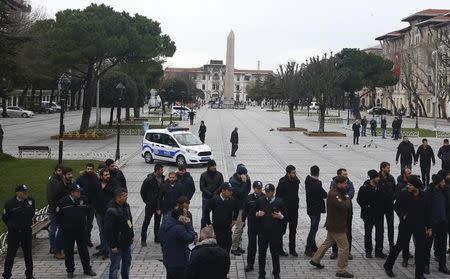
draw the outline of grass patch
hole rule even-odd
[[[419,137],[436,137],[436,132],[432,130],[428,129],[423,129],[407,128],[403,128],[401,129],[402,133],[406,133],[406,134],[415,132],[416,134],[417,132],[419,133]],[[392,132],[392,128],[387,128],[387,133],[391,134]],[[380,134],[381,136],[381,128],[377,128],[377,134]],[[370,131],[370,129],[367,130]]]
[[[57,160],[37,159],[21,159],[15,158],[6,154],[0,154],[0,202],[2,209],[6,201],[14,196],[15,187],[20,184],[24,184],[30,187],[30,194],[36,201],[36,205],[37,209],[44,207],[47,203],[46,191],[48,179],[53,173],[53,169],[57,163]],[[63,164],[73,169],[74,178],[78,177],[79,172],[84,169],[87,162],[93,162],[95,166],[102,162],[87,160],[64,160]],[[0,234],[7,230],[6,229],[5,225],[2,221],[0,224]]]

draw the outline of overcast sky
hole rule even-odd
[[[176,42],[177,50],[173,58],[168,59],[166,66],[181,67],[200,67],[212,58],[225,60],[227,35],[232,28],[235,34],[235,66],[239,69],[255,69],[259,59],[262,69],[275,70],[279,64],[290,60],[303,61],[310,56],[332,51],[337,52],[345,47],[364,48],[379,44],[373,38],[386,33],[407,26],[401,19],[420,10],[429,8],[450,9],[450,2],[446,0],[299,0],[112,0],[108,1],[76,0],[31,0],[33,6],[45,8],[48,17],[53,17],[57,11],[69,8],[74,9],[81,9],[93,2],[106,4],[118,11],[126,11],[132,14],[139,13],[161,23],[163,32],[169,35]]]

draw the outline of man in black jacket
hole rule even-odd
[[[416,165],[420,158],[420,165],[422,181],[424,185],[424,188],[428,186],[430,182],[430,176],[431,164],[432,162],[434,167],[435,163],[435,158],[433,150],[428,144],[427,138],[422,140],[422,144],[418,147],[415,159],[415,163]]]
[[[390,249],[395,245],[394,240],[394,210],[393,205],[394,207],[395,194],[396,182],[394,178],[390,173],[390,164],[387,162],[381,162],[380,167],[379,177],[380,177],[379,187],[382,191],[384,204],[383,209],[387,224],[388,232],[388,238]]]
[[[236,222],[238,215],[239,210],[235,202],[232,197],[232,185],[228,182],[224,182],[221,187],[221,191],[219,195],[216,195],[209,201],[205,210],[205,217],[207,226],[212,224],[215,232],[218,245],[224,249],[229,253],[231,248],[232,240],[232,229]],[[212,222],[210,215],[212,211]]]
[[[50,222],[48,229],[49,240],[50,248],[50,254],[58,253],[60,256],[63,248],[62,238],[61,234],[57,234],[59,226],[56,221],[56,216],[55,211],[57,204],[61,198],[65,195],[63,182],[62,181],[62,172],[63,166],[57,165],[54,169],[54,173],[49,179],[47,186],[47,201],[49,205],[48,211]]]
[[[385,139],[386,137],[387,121],[385,116],[382,116],[381,123],[382,138]]]
[[[378,258],[386,258],[386,256],[383,252],[383,239],[384,229],[383,218],[384,212],[383,197],[383,193],[379,185],[380,178],[378,172],[375,170],[368,171],[369,180],[366,180],[358,192],[357,202],[361,207],[361,217],[364,222],[365,233],[364,237],[365,241],[365,248],[366,258],[372,258],[372,253],[373,249],[372,242],[372,232],[374,226],[376,231],[375,240],[375,256]]]
[[[414,146],[409,140],[407,136],[404,136],[402,141],[397,148],[396,159],[396,163],[397,165],[399,161],[399,157],[400,157],[401,169],[407,168],[412,169],[412,164],[413,160],[415,157],[415,153]]]
[[[359,143],[359,139],[360,135],[361,125],[360,125],[358,120],[352,125],[353,137],[353,144],[356,145],[354,144],[358,145]],[[366,129],[365,128],[361,130],[365,133]]]
[[[200,179],[200,189],[202,193],[202,207],[201,228],[206,227],[205,211],[208,201],[216,194],[220,191],[220,187],[224,182],[223,176],[216,168],[216,163],[214,160],[210,160],[207,165],[207,170],[201,174]]]
[[[253,271],[256,253],[258,232],[257,228],[256,209],[256,205],[259,199],[264,196],[262,189],[263,185],[261,181],[253,181],[253,193],[249,194],[246,200],[242,218],[243,223],[247,219],[248,228],[247,226],[248,237],[247,258],[247,265],[245,268],[245,272]]]
[[[231,153],[231,157],[235,157],[236,156],[235,154],[238,149],[239,138],[238,133],[238,129],[236,126],[235,128],[231,134],[230,142],[232,146]]]
[[[372,118],[370,122],[371,136],[377,136],[376,132],[377,126],[377,121],[374,119],[376,118]]]
[[[127,183],[125,177],[123,173],[116,165],[114,160],[112,159],[107,159],[105,162],[106,169],[107,167],[109,171],[111,176],[111,179],[115,180],[117,185],[122,188],[127,189]]]
[[[283,220],[283,229],[282,234],[284,235],[286,232],[287,225],[289,222],[289,252],[292,256],[297,257],[298,255],[296,251],[296,233],[297,229],[298,219],[299,198],[298,196],[300,180],[298,178],[296,174],[296,168],[289,164],[286,168],[286,175],[280,179],[276,191],[276,196],[282,199],[287,211],[287,215],[290,217]],[[282,241],[281,245],[280,256],[289,256],[284,250]]]
[[[7,246],[7,251],[4,266],[3,278],[8,279],[12,277],[12,270],[14,261],[18,248],[21,247],[24,255],[25,265],[26,266],[25,273],[27,279],[34,279],[33,274],[32,243],[32,231],[31,227],[35,213],[35,203],[34,199],[28,196],[28,187],[25,185],[18,185],[15,190],[15,196],[6,202],[3,210],[2,219],[8,229]]]
[[[73,185],[70,190],[70,194],[61,199],[56,209],[57,217],[59,221],[64,238],[64,246],[65,264],[68,278],[74,278],[75,265],[74,260],[74,246],[76,242],[80,258],[84,271],[84,275],[92,276],[96,276],[96,273],[92,271],[87,243],[87,237],[85,230],[87,223],[87,219],[89,208],[85,197],[81,197],[81,187],[78,185]]]
[[[161,220],[161,214],[157,214],[157,207],[158,197],[161,185],[164,181],[164,167],[160,164],[155,164],[154,168],[154,172],[148,175],[144,181],[141,187],[140,194],[142,199],[145,204],[145,214],[144,221],[142,226],[141,235],[141,246],[146,247],[147,245],[146,241],[147,239],[147,232],[151,219],[153,215],[155,216],[154,223],[154,241],[159,244],[159,231]]]
[[[183,192],[182,185],[177,182],[177,177],[175,172],[169,172],[168,178],[165,182],[161,184],[160,190],[158,195],[157,206],[157,214],[161,214],[165,215],[171,212],[175,205],[178,198],[183,196]]]
[[[366,136],[366,131],[368,122],[366,118],[366,116],[364,116],[361,120],[361,136],[365,136],[364,137]]]
[[[311,221],[310,228],[305,249],[305,253],[308,257],[312,257],[318,248],[315,239],[318,229],[320,221],[321,214],[326,212],[325,209],[325,204],[324,200],[327,196],[327,192],[323,189],[321,180],[319,180],[319,174],[320,170],[318,166],[312,166],[310,169],[310,175],[307,176],[305,180],[306,199],[307,209],[307,213]]]
[[[274,279],[280,279],[280,264],[279,257],[282,247],[281,239],[283,228],[283,219],[288,217],[288,213],[281,198],[275,196],[275,186],[272,184],[268,184],[264,187],[266,196],[259,199],[256,205],[256,211],[257,223],[259,235],[258,242],[259,256],[258,260],[259,264],[259,278],[265,278],[266,272],[265,273],[266,255],[269,245],[272,259],[273,273]]]
[[[450,149],[449,140],[444,138],[443,145],[439,150],[437,155],[438,157],[438,158],[442,160],[442,169],[450,172]]]
[[[183,196],[187,197],[190,201],[191,200],[195,192],[195,184],[193,179],[190,173],[188,171],[187,173],[187,168],[185,165],[181,165],[178,167],[177,178],[178,183],[182,185],[183,192]]]
[[[205,137],[206,131],[207,129],[205,124],[204,121],[201,121],[201,122],[198,133],[199,133],[199,137],[203,144],[204,142],[205,144]]]
[[[109,248],[111,261],[109,271],[109,279],[117,279],[119,270],[121,271],[121,279],[129,279],[129,274],[131,263],[131,247],[134,238],[133,221],[129,205],[127,201],[128,194],[126,189],[118,188],[115,192],[114,200],[110,202],[108,209],[105,216],[105,225],[106,237]]]
[[[395,209],[400,217],[399,231],[397,243],[390,252],[384,266],[386,273],[389,277],[395,277],[392,269],[400,251],[405,248],[409,244],[411,236],[413,236],[415,240],[415,278],[421,279],[424,278],[425,254],[425,247],[426,237],[432,237],[431,218],[431,206],[429,198],[422,189],[423,186],[420,179],[415,176],[410,176],[408,179],[408,184],[406,189],[401,192],[395,204]]]

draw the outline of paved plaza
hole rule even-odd
[[[227,179],[231,176],[240,162],[246,164],[251,179],[275,184],[285,174],[285,167],[289,164],[296,166],[298,175],[302,182],[300,189],[300,208],[297,235],[297,246],[298,258],[291,257],[281,258],[281,278],[329,278],[335,276],[336,260],[329,260],[329,251],[322,262],[326,268],[322,270],[318,270],[309,265],[310,258],[303,255],[306,239],[309,229],[309,219],[306,212],[304,181],[312,165],[317,165],[321,168],[320,178],[327,189],[338,168],[342,167],[347,168],[357,191],[367,178],[367,170],[378,169],[380,161],[387,161],[391,163],[393,177],[398,177],[401,167],[395,165],[395,152],[399,142],[388,139],[366,137],[360,138],[360,146],[351,145],[350,131],[343,129],[339,124],[326,124],[326,130],[346,132],[349,136],[340,138],[324,138],[308,137],[298,132],[278,132],[275,128],[288,125],[288,115],[282,112],[270,112],[252,107],[246,110],[212,110],[205,107],[199,110],[193,131],[197,132],[199,120],[204,120],[207,126],[206,143],[211,146],[219,169]],[[132,257],[131,278],[165,278],[165,270],[161,261],[162,257],[160,246],[153,242],[152,221],[147,247],[140,247],[140,230],[144,217],[144,204],[141,200],[139,192],[143,180],[153,169],[153,165],[146,164],[140,155],[141,136],[123,136],[122,141],[123,158],[121,162],[123,171],[128,181],[129,193],[129,202],[135,222],[135,238]],[[50,120],[17,120],[4,124],[6,152],[16,154],[18,144],[49,144],[56,147],[57,142],[48,139],[51,134],[57,134],[57,115],[52,115]],[[377,259],[365,259],[364,254],[364,229],[355,196],[354,204],[352,261],[349,261],[349,270],[358,278],[386,278],[382,265],[385,261]],[[56,260],[49,254],[47,232],[41,232],[35,241],[33,250],[36,278],[66,278],[64,262]],[[115,138],[106,141],[92,142],[65,142],[68,158],[96,158],[96,154],[113,157],[115,149]],[[196,192],[190,204],[195,228],[198,232],[200,226],[201,206],[201,193],[198,186],[198,180],[205,167],[188,168],[196,183]],[[246,254],[238,257],[232,256],[232,262],[229,278],[257,278],[257,265],[254,272],[244,274]],[[400,257],[394,269],[398,278],[414,278],[414,262],[410,259],[410,267],[402,268]],[[236,157],[230,157],[230,133],[234,127],[239,127],[240,142]],[[95,278],[107,278],[109,263],[92,257],[93,269],[99,275]],[[303,116],[297,116],[295,125],[316,131],[318,123],[307,119]],[[23,258],[18,256],[13,272],[16,278],[22,278],[24,267]],[[74,111],[68,118],[68,127],[76,128],[79,123],[79,115]],[[318,245],[325,239],[326,231],[323,227],[325,216],[323,214],[317,239]],[[443,278],[437,271],[437,264],[432,259],[431,274],[427,278]],[[441,145],[442,139],[430,138],[429,143],[436,152]],[[76,278],[82,278],[82,268],[76,255]],[[98,232],[95,225],[93,235],[95,244],[99,243]],[[176,169],[174,165],[165,165],[165,173]],[[267,274],[271,274],[271,262],[268,258],[266,270]],[[420,138],[412,138],[415,148],[420,142]],[[246,249],[247,239],[245,231],[242,248]],[[389,251],[385,232],[385,254]],[[437,172],[440,162],[432,168],[432,172]],[[413,167],[413,172],[419,171],[418,167]],[[372,141],[370,147],[363,148]],[[287,235],[285,241],[285,250],[287,243]],[[96,250],[90,249],[91,254]]]

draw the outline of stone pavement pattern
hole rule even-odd
[[[366,178],[367,169],[379,169],[379,162],[386,160],[392,164],[392,175],[399,176],[400,166],[395,166],[394,155],[398,143],[389,139],[374,138],[374,143],[371,148],[363,148],[364,144],[370,141],[370,137],[360,139],[363,144],[357,146],[351,145],[351,137],[341,138],[322,138],[306,137],[301,133],[277,132],[275,128],[288,125],[287,114],[263,111],[258,108],[251,108],[242,111],[224,110],[211,110],[204,108],[199,111],[197,120],[205,120],[208,129],[205,141],[211,146],[220,171],[227,177],[231,177],[238,163],[243,163],[247,166],[251,180],[261,180],[265,183],[277,183],[278,179],[284,175],[286,165],[291,164],[296,165],[301,181],[299,219],[297,235],[297,251],[301,255],[297,258],[289,257],[281,259],[281,278],[327,278],[334,277],[336,262],[328,257],[328,252],[323,261],[325,269],[319,271],[309,265],[309,259],[303,253],[309,226],[309,219],[306,213],[306,203],[303,183],[311,165],[317,164],[321,170],[320,177],[326,188],[339,166],[347,168],[357,191]],[[137,152],[140,148],[141,141],[140,137],[124,137],[123,148],[130,151],[122,169],[128,181],[130,203],[135,222],[135,239],[133,247],[133,259],[130,278],[165,278],[164,265],[159,261],[162,257],[160,247],[153,242],[152,221],[149,230],[148,247],[140,247],[140,230],[144,217],[144,207],[139,194],[141,184],[147,174],[153,170],[153,165],[146,164]],[[364,258],[364,233],[363,222],[359,217],[360,209],[355,200],[354,205],[353,234],[354,238],[352,252],[355,260],[349,261],[349,271],[354,273],[357,278],[386,278],[382,266],[383,260]],[[48,254],[48,241],[46,232],[41,232],[35,242],[33,253],[34,254],[36,278],[65,278],[66,274],[63,261],[57,261]],[[201,193],[198,188],[198,180],[205,167],[194,167],[189,169],[197,185],[197,190],[191,203],[195,230],[199,230],[201,211]],[[244,270],[246,255],[238,257],[232,256],[232,263],[229,278],[257,278],[257,266],[254,272],[245,274]],[[240,145],[235,158],[230,157],[229,135],[234,127],[239,127]],[[97,278],[107,278],[109,262],[92,258],[93,270],[98,273]],[[398,278],[414,278],[414,263],[410,261],[410,268],[402,268],[399,260],[394,270]],[[318,123],[299,116],[296,120],[298,126],[314,130],[318,128]],[[23,278],[24,263],[21,256],[16,259],[14,270],[15,278]],[[325,215],[323,215],[317,238],[318,246],[325,239],[326,231],[323,227]],[[438,272],[436,263],[432,261],[430,278],[442,278]],[[327,124],[325,129],[330,130],[349,132],[336,125]],[[436,150],[441,143],[441,139],[429,139],[430,145]],[[105,143],[104,151],[114,152],[114,141]],[[82,270],[76,255],[76,278],[81,278]],[[266,272],[271,275],[271,260],[268,252]],[[95,225],[93,236],[94,243],[99,243],[98,232]],[[165,165],[165,173],[175,169],[175,165]],[[242,246],[246,250],[247,240],[245,231]],[[411,139],[415,145],[419,144],[419,139]],[[388,251],[387,239],[385,238],[385,252]],[[196,132],[198,128],[197,123],[192,130]],[[285,247],[288,240],[285,236]],[[437,171],[437,165],[432,171]]]

